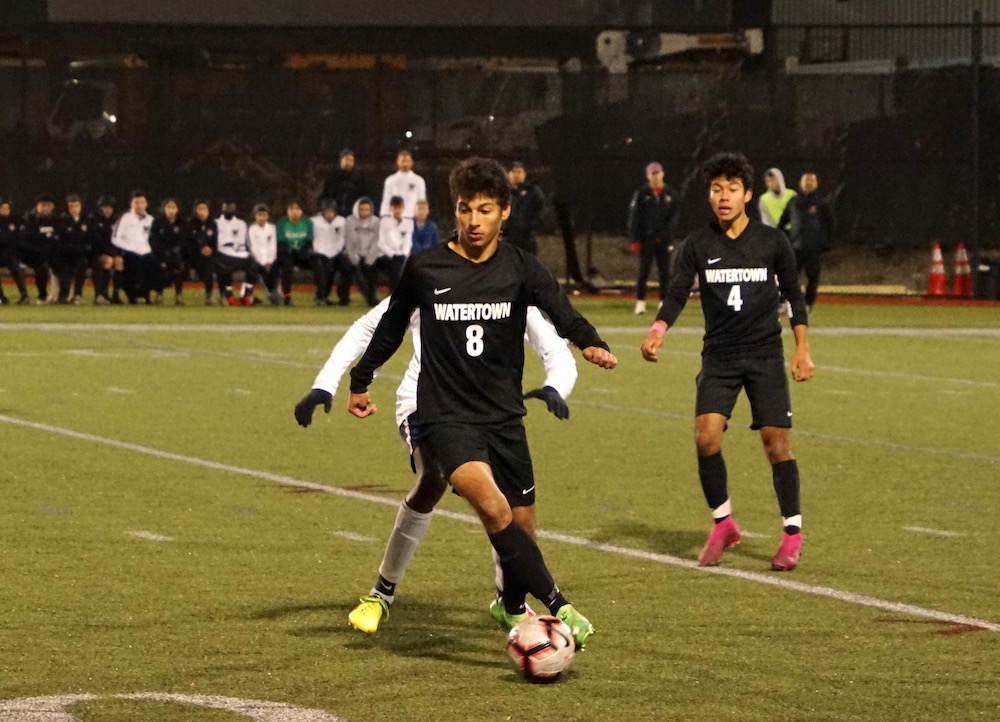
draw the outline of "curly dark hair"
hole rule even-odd
[[[505,169],[500,163],[493,159],[478,157],[472,157],[463,161],[451,171],[449,178],[449,187],[454,202],[460,199],[470,199],[478,195],[497,199],[501,209],[510,205],[511,194],[510,183]]]
[[[744,154],[736,152],[723,152],[713,156],[702,165],[701,174],[706,187],[716,178],[723,177],[727,179],[741,179],[745,190],[752,189],[754,177],[754,170],[749,160]]]

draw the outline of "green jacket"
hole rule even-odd
[[[299,251],[308,250],[311,246],[313,239],[313,225],[311,219],[304,216],[298,222],[293,224],[287,216],[280,219],[276,225],[277,242],[286,246],[292,250]]]
[[[766,189],[760,197],[759,208],[762,222],[769,226],[777,227],[778,222],[790,200],[797,195],[792,189],[785,188],[780,197],[771,192]],[[785,228],[781,229],[787,231],[787,223]]]

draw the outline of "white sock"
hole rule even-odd
[[[794,526],[799,527],[801,530],[802,524],[802,515],[798,514],[790,517],[782,517],[782,523],[783,527]]]
[[[728,498],[725,502],[718,507],[712,510],[712,519],[720,519],[731,515],[731,502]]]
[[[419,544],[430,525],[432,513],[423,514],[410,509],[404,500],[400,505],[394,525],[378,572],[384,579],[398,585],[403,579],[414,554]]]
[[[501,594],[504,588],[504,577],[502,568],[500,562],[499,556],[495,549],[492,549],[492,554],[495,571],[495,581],[497,592]]]

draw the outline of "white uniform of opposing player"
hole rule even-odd
[[[527,308],[525,337],[542,362],[546,375],[543,385],[553,387],[565,400],[571,394],[578,376],[575,359],[566,342],[535,306]],[[354,323],[335,346],[329,358],[315,379],[312,387],[335,395],[341,378],[364,352],[380,320],[388,307],[390,298],[386,298]],[[429,526],[432,514],[413,511],[404,501],[400,505],[396,520],[379,571],[382,578],[393,581],[393,587],[401,581],[416,549]],[[415,350],[396,393],[396,421],[411,456],[415,452],[408,421],[417,410],[417,384],[421,363],[419,312],[415,310],[409,324]],[[499,590],[503,585],[502,573],[494,551],[496,583]],[[373,588],[372,593],[381,595],[391,605],[393,597]]]

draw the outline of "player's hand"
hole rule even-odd
[[[662,344],[667,329],[664,321],[656,321],[651,327],[640,349],[643,357],[646,361],[655,363],[658,362],[658,350]]]
[[[808,351],[802,350],[803,351],[796,350],[791,359],[791,373],[792,377],[795,382],[802,382],[810,380],[815,375],[815,366]]]
[[[377,412],[377,406],[371,400],[368,392],[358,394],[352,392],[349,397],[348,412],[359,418],[364,418]]]
[[[332,405],[332,395],[327,391],[314,388],[296,404],[294,411],[294,415],[299,425],[305,428],[311,424],[315,407],[322,405],[326,413],[330,412]]]
[[[593,346],[582,349],[582,354],[585,360],[602,368],[611,370],[617,366],[617,358],[609,351],[599,347]]]
[[[564,420],[569,418],[570,412],[566,401],[556,389],[550,386],[545,386],[540,388],[534,389],[529,391],[524,394],[524,399],[537,398],[544,401],[548,410],[559,419]]]

